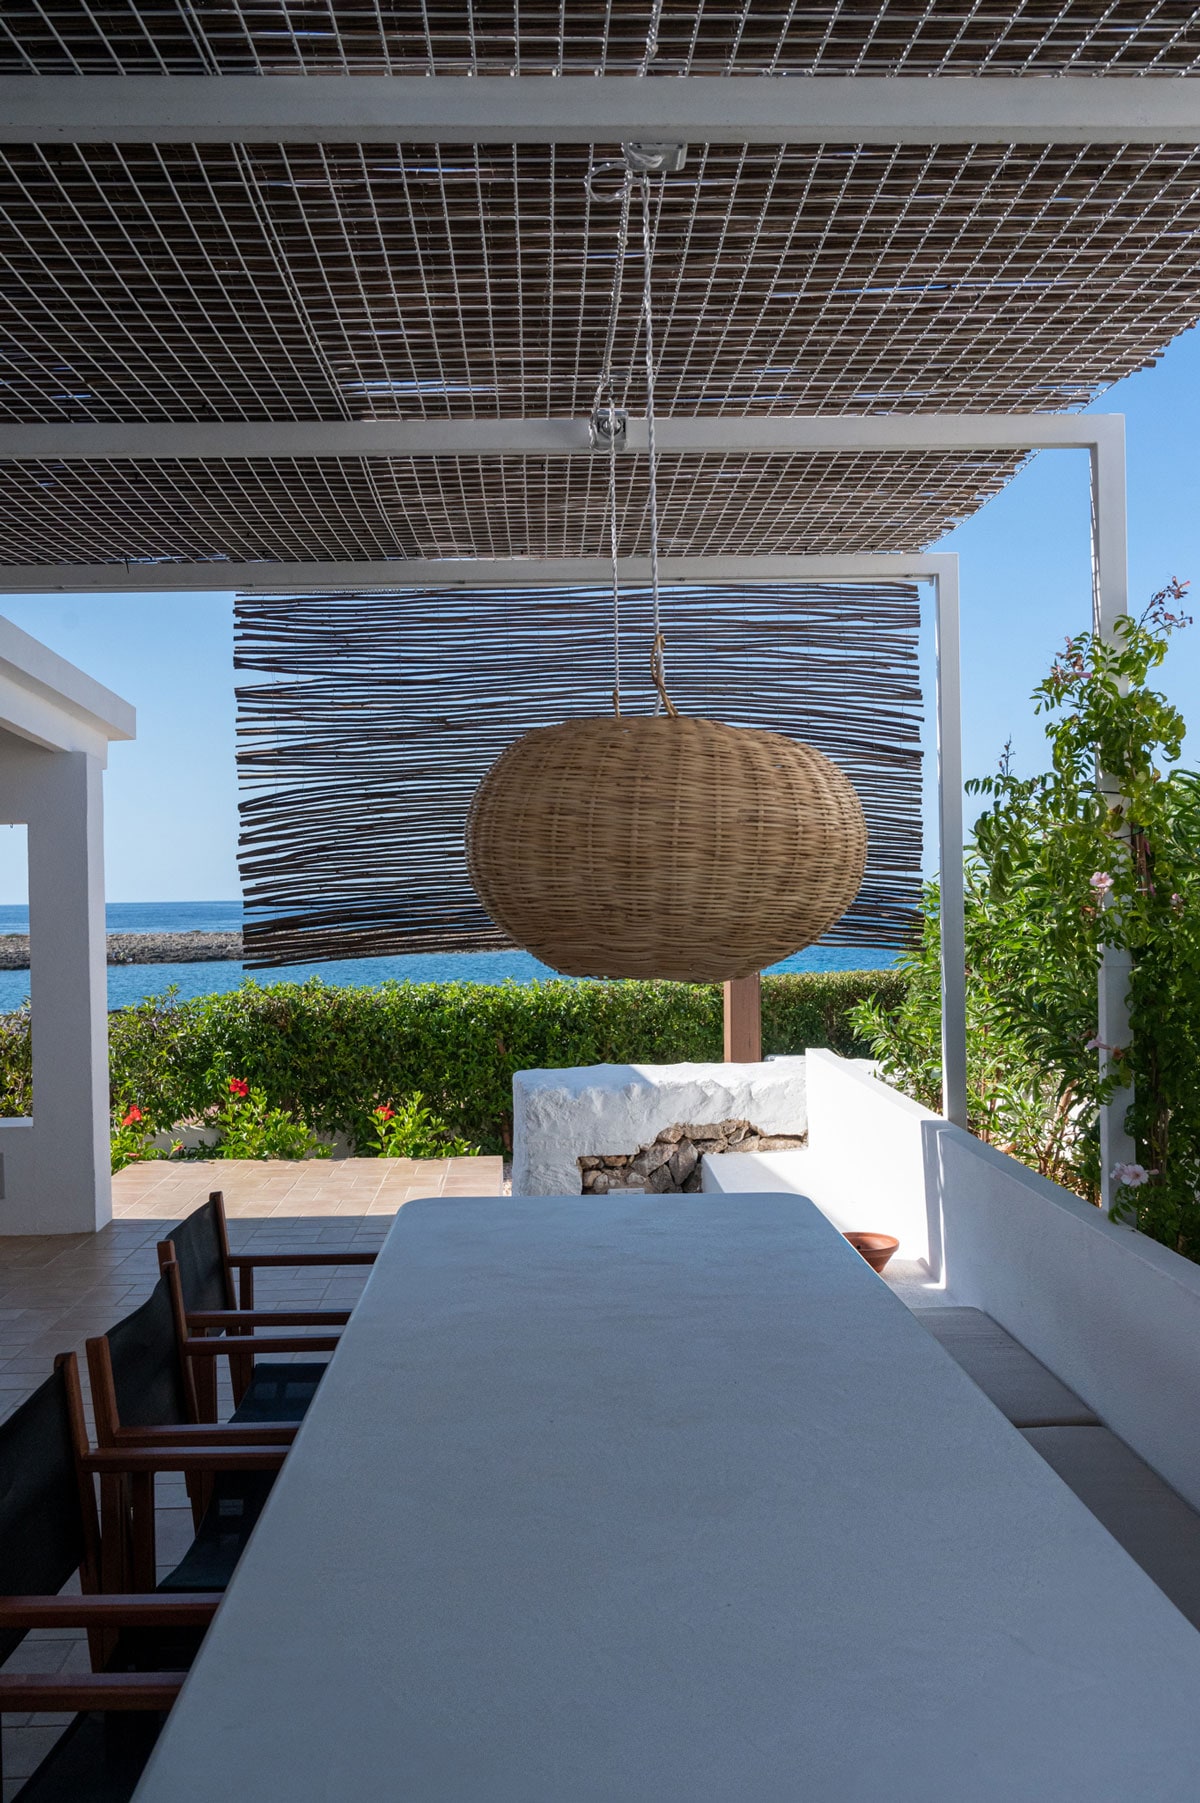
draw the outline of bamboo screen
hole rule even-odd
[[[485,915],[467,880],[463,841],[466,810],[477,782],[500,751],[526,728],[610,711],[613,664],[611,595],[578,589],[379,593],[237,598],[236,666],[267,678],[238,690],[242,876],[246,904],[245,957],[251,967],[406,952],[491,949],[510,943]],[[911,585],[771,586],[668,590],[663,605],[670,691],[682,712],[786,732],[820,747],[850,775],[863,803],[871,839],[867,874],[859,897],[827,943],[887,947],[902,944],[911,927],[921,871],[921,770],[917,592]],[[649,596],[637,590],[622,598],[623,704],[626,712],[651,712]]]

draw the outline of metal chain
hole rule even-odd
[[[657,652],[659,684],[659,694],[655,709],[656,715],[662,711],[665,680],[665,666],[660,614],[657,478],[654,396],[655,373],[652,322],[652,288],[651,277],[652,247],[650,221],[649,179],[642,177],[641,184],[643,251],[643,282],[642,303],[645,356],[650,563],[653,615],[653,639]]]
[[[645,48],[638,72],[639,76],[645,77],[648,73],[650,64],[658,54],[659,46],[659,36],[664,0],[654,0],[647,32]]]
[[[617,474],[617,412],[612,366],[628,244],[634,176],[627,166],[621,189],[616,254],[605,343],[593,408],[594,417],[606,410],[608,426],[608,491],[607,495],[613,611],[614,715],[620,718],[621,666],[618,493]],[[651,521],[651,575],[654,615],[654,656],[660,676],[662,671],[662,641],[660,633],[657,552],[657,512],[653,401],[653,357],[650,311],[650,282],[649,181],[641,177],[643,217],[643,314],[646,339]],[[645,77],[658,49],[658,37],[664,0],[653,0],[639,76]],[[605,163],[590,170],[587,185],[590,198],[599,200],[593,177],[613,165]],[[655,712],[662,711],[662,686]]]
[[[617,479],[617,454],[616,450],[617,414],[612,400],[610,386],[610,399],[608,413],[609,431],[608,492],[607,506],[609,521],[613,609],[613,641],[614,675],[613,700],[614,715],[619,718],[621,711],[620,699],[621,681],[620,606],[618,548]]]
[[[605,343],[593,410],[599,413],[607,390],[612,400],[612,363],[628,245],[632,195],[633,176],[627,168],[620,192],[621,209],[618,226],[616,254]]]
[[[594,416],[606,410],[608,425],[608,484],[607,507],[609,527],[613,617],[614,684],[613,691],[614,714],[620,718],[621,665],[617,469],[617,412],[612,368],[615,340],[628,244],[633,178],[627,169],[621,191],[621,209],[606,339],[593,408]]]

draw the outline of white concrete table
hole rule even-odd
[[[1200,1783],[1200,1638],[805,1198],[762,1195],[444,1200],[409,1203],[400,1214],[138,1793],[139,1803],[201,1803],[241,1795],[260,1803],[603,1803],[993,1803],[1193,1803]]]

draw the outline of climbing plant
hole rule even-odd
[[[1200,941],[1200,776],[1179,766],[1184,718],[1148,681],[1166,656],[1171,634],[1191,622],[1181,607],[1187,585],[1174,580],[1153,597],[1141,619],[1122,619],[1108,642],[1088,631],[1071,637],[1031,699],[1045,721],[1050,767],[1032,778],[1017,777],[1006,752],[995,774],[967,786],[988,804],[975,823],[967,861],[967,932],[970,1125],[981,1135],[1095,1200],[1100,1183],[1098,1109],[1108,1100],[1123,1101],[1138,1160],[1116,1167],[1117,1213],[1191,1258],[1200,1258]],[[938,911],[935,887],[926,898],[924,933],[908,960],[909,983],[898,1009],[865,1002],[853,1017],[892,1076],[923,1101],[934,1102],[939,1081],[937,964]],[[1097,1024],[1097,979],[1106,945],[1130,952],[1130,1035],[1128,1044],[1103,1044]]]

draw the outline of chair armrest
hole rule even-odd
[[[211,1310],[188,1313],[186,1317],[189,1328],[203,1327],[208,1328],[218,1327],[240,1331],[258,1326],[345,1326],[350,1318],[350,1312],[345,1310],[273,1311]]]
[[[166,1424],[159,1426],[121,1427],[115,1430],[112,1446],[151,1447],[166,1445],[176,1447],[235,1447],[241,1445],[290,1445],[295,1438],[298,1424],[278,1422],[240,1423],[231,1422],[223,1424],[198,1423]]]
[[[92,1594],[77,1596],[11,1596],[0,1598],[0,1629],[27,1629],[63,1626],[99,1627],[106,1626],[205,1626],[211,1620],[221,1597],[206,1593]]]
[[[0,1712],[168,1711],[178,1695],[185,1674],[135,1673],[80,1673],[65,1679],[62,1675],[17,1674],[0,1675]]]
[[[339,1342],[338,1335],[226,1335],[207,1338],[191,1336],[182,1342],[181,1351],[188,1356],[231,1357],[239,1353],[249,1353],[266,1350],[273,1352],[335,1351]]]
[[[339,1265],[369,1265],[375,1263],[378,1253],[363,1251],[333,1250],[317,1252],[254,1254],[230,1254],[229,1264],[234,1268],[276,1268]]]
[[[86,1456],[81,1462],[83,1469],[102,1476],[141,1472],[187,1472],[210,1473],[234,1470],[277,1470],[282,1467],[288,1448],[279,1446],[245,1445],[234,1447],[184,1447],[163,1445],[152,1447],[124,1447],[102,1448]]]

